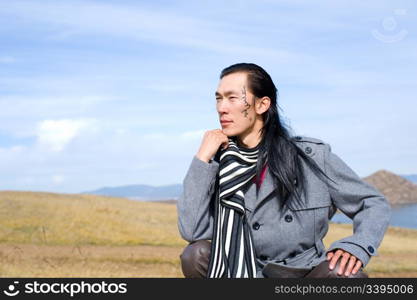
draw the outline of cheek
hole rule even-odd
[[[247,112],[249,116],[249,114],[252,114],[252,110],[253,110],[252,106],[249,106],[245,105],[243,101],[240,101],[233,106],[233,111],[242,115],[246,112]]]
[[[238,117],[236,119],[236,124],[235,124],[237,129],[245,130],[251,126],[253,122],[253,118],[252,116],[248,114],[249,115],[245,117],[244,113],[240,113]]]
[[[236,103],[230,107],[230,112],[233,116],[233,119],[237,121],[238,124],[243,124],[238,127],[245,127],[250,126],[254,119],[255,114],[254,110],[252,106],[248,108],[243,102],[238,102],[240,103]]]

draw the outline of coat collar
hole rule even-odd
[[[265,177],[260,187],[258,196],[256,199],[256,184],[252,183],[250,187],[246,193],[247,197],[245,197],[245,204],[248,209],[252,211],[256,210],[257,207],[274,192],[275,188],[273,181],[273,178],[270,172],[268,166],[265,173]]]
[[[267,166],[264,180],[262,183],[260,187],[258,198],[256,202],[258,204],[269,196],[275,189],[275,187],[273,183],[273,178],[269,170],[269,166],[268,168]],[[256,192],[256,185],[255,187],[255,194]]]

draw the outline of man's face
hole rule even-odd
[[[218,112],[223,132],[228,136],[238,136],[243,133],[250,132],[252,129],[255,121],[256,113],[254,107],[254,101],[255,103],[254,95],[249,90],[247,86],[247,73],[233,73],[223,77],[220,81],[216,93],[216,108]],[[223,120],[231,121],[232,122],[222,123]]]

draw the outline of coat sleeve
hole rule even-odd
[[[217,172],[219,167],[219,163],[213,160],[207,163],[194,156],[192,160],[191,164],[183,181],[183,190],[177,202],[178,222],[178,229],[183,239],[189,242],[204,239],[211,239],[212,235],[214,219],[210,204],[214,191],[214,185]]]
[[[338,208],[353,221],[353,235],[347,237],[337,241],[330,245],[328,252],[339,248],[350,253],[362,261],[363,266],[367,265],[371,257],[377,255],[377,249],[381,243],[389,223],[391,213],[391,209],[387,200],[379,191],[369,184],[361,179],[342,159],[332,152],[329,144],[325,144],[325,164],[326,172],[335,183],[328,181],[328,185],[329,191],[333,204]]]

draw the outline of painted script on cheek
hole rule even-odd
[[[242,101],[244,101],[245,105],[245,109],[241,112],[245,114],[244,115],[246,118],[248,115],[248,109],[249,109],[251,105],[247,102],[246,91],[245,85],[244,87],[243,85],[242,92]]]

